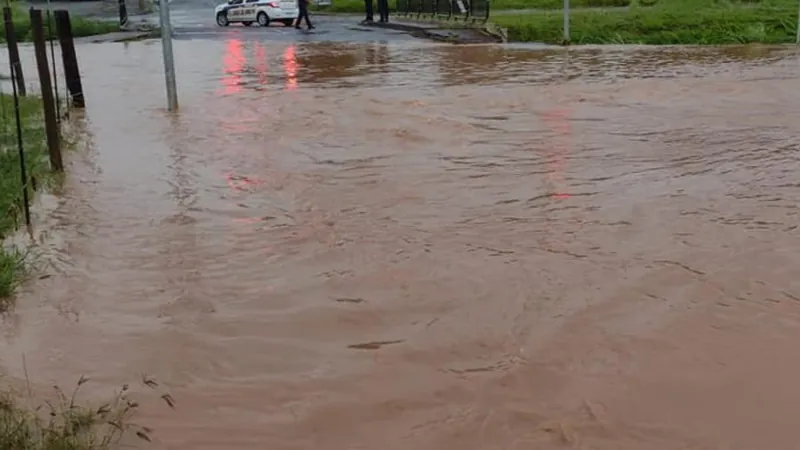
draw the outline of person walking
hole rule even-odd
[[[373,16],[374,12],[373,7],[373,0],[364,0],[365,4],[366,18],[363,23],[368,24],[372,23],[374,20]]]
[[[380,23],[387,23],[389,20],[389,9],[388,0],[377,0],[379,14],[380,16]]]
[[[311,24],[308,11],[308,8],[310,0],[297,0],[299,12],[299,16],[295,25],[295,29],[301,29],[301,23],[304,18],[306,23],[308,31],[309,30],[316,28]]]

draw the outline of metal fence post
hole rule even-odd
[[[563,39],[565,44],[570,42],[570,7],[569,0],[564,0],[564,8],[563,15],[564,13],[563,22]]]
[[[16,79],[15,72],[12,67],[11,75],[12,81],[13,102],[15,115],[17,145],[19,160],[23,202],[23,210],[26,224],[29,228],[31,224],[30,205],[28,186],[28,180],[25,157],[19,99],[19,80]]]

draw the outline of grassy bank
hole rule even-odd
[[[77,399],[79,388],[88,380],[82,377],[74,391],[67,394],[56,387],[54,398],[35,408],[29,391],[27,397],[7,393],[0,394],[0,450],[108,450],[118,447],[123,436],[132,435],[149,442],[151,430],[133,424],[131,420],[138,407],[137,403],[129,398],[127,384],[109,401],[93,407],[79,403]],[[173,400],[166,393],[162,397],[171,407]]]
[[[768,0],[741,2],[718,0],[660,0],[654,7],[632,7],[627,10],[607,11],[573,11],[571,15],[571,41],[575,44],[641,44],[658,45],[681,44],[699,45],[756,43],[785,43],[794,42],[796,33],[798,8],[797,0]],[[516,15],[493,14],[491,21],[508,30],[509,41],[524,42],[562,43],[563,15],[557,11]]]
[[[22,206],[22,182],[20,174],[20,160],[17,148],[16,127],[12,97],[7,94],[0,94],[0,242],[15,231],[24,221]],[[44,131],[41,98],[36,96],[20,97],[20,109],[27,174],[34,177],[41,183],[51,178]],[[0,250],[0,299],[9,297],[23,278],[24,270],[22,256],[16,249],[3,246]]]
[[[105,21],[86,18],[70,14],[70,18],[74,37],[80,37],[91,36],[119,31],[119,23],[112,21]],[[12,5],[14,28],[16,38],[19,42],[32,41],[32,36],[29,11],[20,5]],[[51,30],[54,36],[56,32],[56,28],[51,16],[51,23],[49,29],[47,23],[46,12],[44,12],[45,22],[45,36],[49,39]],[[0,32],[0,42],[5,42],[5,34]]]
[[[559,9],[563,7],[563,0],[491,0],[491,7],[492,11],[501,10],[526,9]],[[365,4],[364,0],[332,0],[333,5],[326,7],[317,7],[316,9],[321,11],[343,13],[365,13]],[[620,7],[629,6],[632,0],[570,0],[570,4],[574,8],[601,7]],[[396,8],[396,1],[390,0],[389,3],[393,12]],[[657,0],[643,0],[651,4]],[[376,8],[378,2],[373,0]]]

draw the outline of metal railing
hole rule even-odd
[[[396,13],[401,16],[417,18],[426,18],[442,20],[455,20],[477,22],[485,23],[488,20],[490,12],[490,0],[397,0],[396,7]]]

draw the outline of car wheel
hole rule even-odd
[[[294,19],[285,19],[281,20],[281,22],[284,26],[289,27],[293,26],[294,22]]]
[[[253,22],[249,21],[244,21],[242,22],[244,26],[251,26]]]
[[[216,19],[218,26],[224,27],[228,26],[230,22],[229,21],[227,17],[227,13],[222,12],[218,14],[217,15]]]
[[[266,13],[262,11],[258,13],[257,17],[257,21],[260,26],[265,27],[269,26],[270,22],[270,19]]]

